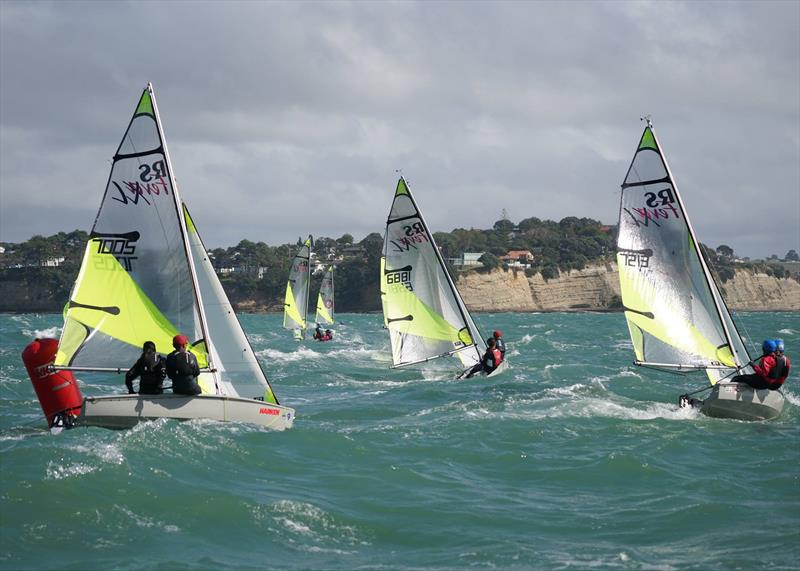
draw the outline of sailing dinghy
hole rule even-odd
[[[283,327],[293,331],[295,340],[303,340],[307,324],[307,317],[310,280],[310,254],[313,242],[312,236],[309,235],[307,239],[293,259],[287,284],[285,298]]]
[[[316,311],[316,323],[326,326],[334,324],[334,282],[333,278],[334,272],[334,266],[330,265],[327,270],[320,285],[320,289],[317,300]]]
[[[421,214],[405,179],[401,176],[398,181],[394,198],[387,221],[381,265],[381,295],[385,326],[389,332],[392,351],[393,368],[405,367],[452,355],[458,358],[465,372],[481,360],[487,346],[464,303],[449,273],[431,233]],[[497,375],[509,367],[505,359],[489,376]]]
[[[280,404],[261,368],[213,268],[196,227],[179,195],[151,84],[143,92],[123,138],[115,154],[107,186],[86,247],[82,264],[65,309],[65,320],[60,340],[35,340],[22,355],[51,426],[56,417],[66,424],[120,428],[130,427],[143,420],[165,418],[181,420],[198,419],[245,422],[279,430],[292,427],[295,411]],[[196,356],[201,372],[198,382],[203,391],[198,397],[172,394],[80,397],[72,372],[124,373],[139,359],[144,341],[153,341],[162,356],[172,352],[172,339],[178,332],[190,337],[190,351]],[[44,402],[42,383],[52,383],[51,391],[73,392],[72,402]],[[39,366],[33,370],[25,353],[38,359]],[[53,347],[49,354],[42,351],[45,346]],[[65,409],[71,413],[67,419],[62,414]]]
[[[649,118],[622,187],[617,246],[617,260],[625,315],[634,349],[636,365],[678,372],[704,372],[709,382],[710,395],[703,400],[682,395],[678,404],[695,406],[708,416],[753,420],[771,419],[781,414],[785,398],[781,391],[756,390],[743,383],[730,382],[733,375],[753,373],[752,361],[705,260],[685,207]]]

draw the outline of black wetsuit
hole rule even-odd
[[[476,374],[483,371],[488,375],[499,365],[502,360],[499,355],[495,355],[495,351],[500,352],[497,348],[492,349],[487,347],[487,349],[480,362],[475,365],[466,376],[466,378],[471,378]]]
[[[197,382],[197,378],[200,373],[199,367],[195,355],[188,351],[184,352],[175,349],[166,359],[166,371],[173,383],[173,393],[188,395],[199,395],[202,391]]]
[[[134,394],[133,385],[133,380],[140,377],[139,390],[139,394],[157,395],[163,393],[162,381],[166,375],[164,359],[158,354],[155,355],[155,363],[147,363],[144,353],[125,375],[125,383],[128,389],[129,394]]]

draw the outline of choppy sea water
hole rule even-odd
[[[333,343],[294,342],[277,315],[245,315],[240,318],[281,402],[298,411],[294,429],[282,433],[227,423],[158,421],[120,432],[87,427],[50,436],[19,355],[33,336],[58,336],[62,318],[56,315],[0,315],[0,569],[435,569],[618,569],[667,570],[798,569],[800,565],[800,386],[796,372],[787,383],[788,404],[779,420],[753,423],[708,418],[675,406],[678,394],[703,385],[702,380],[631,368],[631,348],[622,314],[500,314],[475,315],[483,330],[503,329],[513,369],[495,379],[452,380],[455,364],[438,363],[411,370],[389,370],[388,339],[379,315],[343,315]],[[800,314],[750,313],[737,316],[753,347],[764,336],[784,337],[789,354],[800,367]],[[84,395],[123,392],[122,378],[80,376]]]

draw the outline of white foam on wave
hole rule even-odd
[[[304,346],[300,346],[297,350],[290,352],[286,352],[274,349],[266,349],[260,350],[255,353],[257,358],[262,358],[266,360],[273,360],[283,362],[295,362],[311,360],[318,360],[334,358],[343,358],[358,361],[366,359],[375,360],[386,359],[386,355],[382,351],[374,349],[368,349],[364,347],[353,347],[342,349],[335,349],[331,351],[323,352],[314,350]]]
[[[785,328],[780,330],[777,332],[786,335],[793,335],[797,332],[792,329],[788,328]]]
[[[180,531],[179,527],[175,525],[165,523],[147,516],[137,514],[124,506],[114,505],[115,509],[123,513],[132,522],[139,527],[148,528],[158,528],[169,533],[175,533]]]
[[[42,339],[43,338],[52,338],[59,339],[61,334],[62,328],[59,326],[54,326],[44,329],[33,329],[33,330],[25,328],[22,329],[22,333],[27,337]]]
[[[784,387],[782,390],[786,398],[792,405],[796,406],[800,406],[800,397],[790,392]]]
[[[80,453],[93,456],[106,463],[113,464],[121,464],[126,460],[122,452],[116,444],[96,444],[92,446],[80,445],[72,447],[73,450]]]
[[[348,554],[353,552],[340,549],[339,545],[367,545],[365,541],[359,539],[357,531],[354,527],[338,523],[335,518],[320,508],[310,503],[290,500],[281,500],[269,506],[258,506],[252,510],[253,517],[257,520],[270,519],[285,533],[289,534],[289,541],[293,543],[298,542],[302,549],[308,551]]]
[[[94,472],[98,468],[82,463],[76,463],[65,465],[57,461],[50,460],[48,463],[46,470],[46,479],[60,480],[72,477],[77,477]]]
[[[520,341],[516,342],[519,344],[526,345],[533,341],[533,340],[538,336],[529,334],[525,334]]]

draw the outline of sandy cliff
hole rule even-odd
[[[522,270],[518,272],[497,270],[489,274],[471,272],[459,277],[458,287],[468,307],[476,311],[558,311],[581,310],[611,310],[620,308],[620,295],[619,282],[615,264],[589,266],[585,269],[563,272],[556,278],[545,281],[539,273],[528,278]],[[800,311],[800,283],[792,279],[781,279],[738,269],[733,279],[723,284],[723,293],[730,308],[740,310],[785,311]]]

